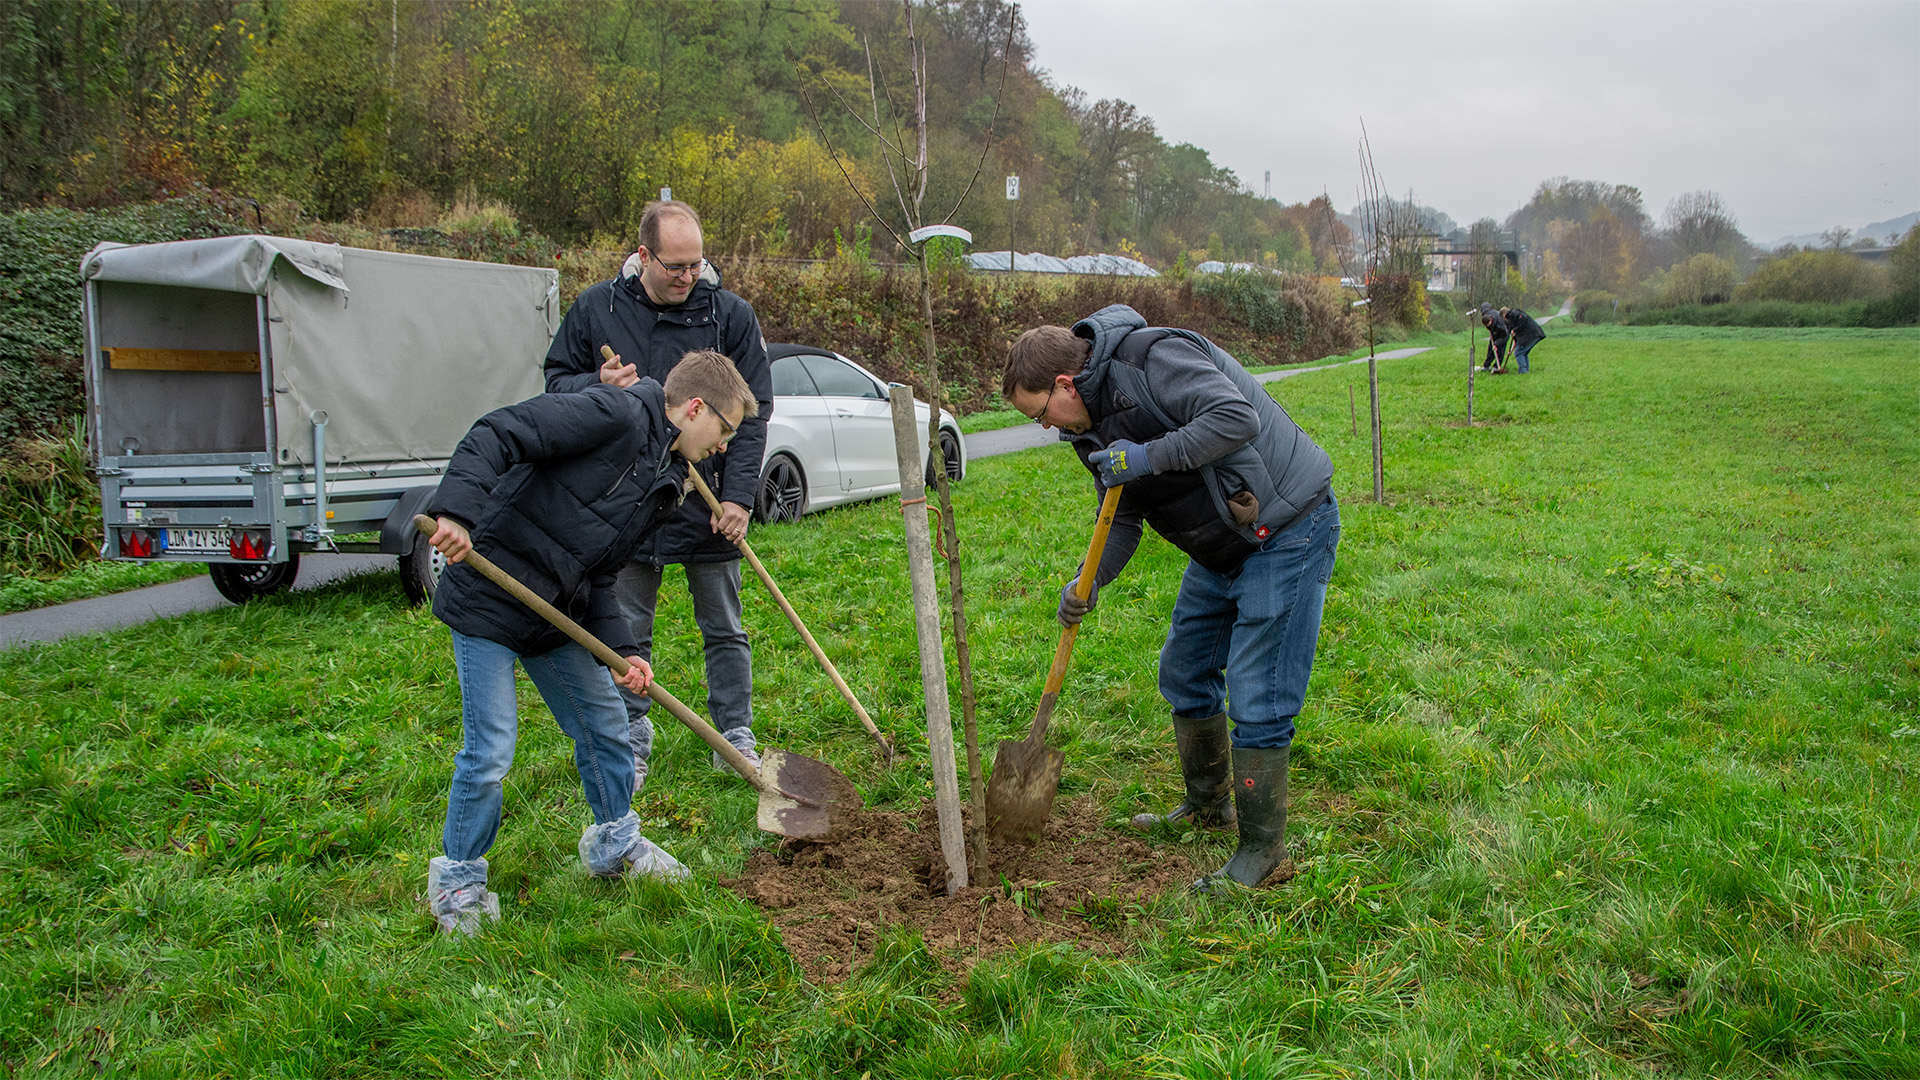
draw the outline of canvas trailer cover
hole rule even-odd
[[[107,557],[188,560],[221,565],[294,563],[302,550],[387,550],[408,558],[416,549],[409,529],[374,543],[343,543],[337,536],[380,529],[399,513],[403,520],[430,493],[455,446],[479,415],[542,392],[541,362],[560,316],[557,271],[369,250],[268,236],[249,235],[142,245],[98,244],[82,262],[90,444],[101,481]]]

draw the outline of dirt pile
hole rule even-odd
[[[1043,837],[1027,849],[995,850],[992,876],[948,897],[933,804],[925,803],[915,820],[891,812],[865,812],[825,844],[793,841],[752,856],[740,876],[725,883],[766,911],[804,971],[816,981],[838,982],[860,967],[885,931],[901,925],[913,927],[952,970],[961,971],[983,956],[1022,944],[1071,942],[1114,953],[1124,950],[1130,908],[1192,882],[1200,873],[1185,856],[1153,845],[1147,839],[1104,824],[1093,800],[1083,799],[1054,814]]]

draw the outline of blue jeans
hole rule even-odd
[[[1529,367],[1529,355],[1532,344],[1515,348],[1514,357],[1517,364],[1518,373],[1528,373]]]
[[[1228,575],[1188,563],[1160,659],[1160,690],[1176,716],[1198,720],[1225,711],[1233,722],[1232,745],[1241,748],[1277,748],[1290,745],[1312,668],[1326,591],[1334,563],[1340,528],[1337,502],[1331,494],[1307,518],[1275,536]]]
[[[626,715],[611,675],[585,648],[571,643],[538,656],[521,656],[505,645],[453,631],[454,654],[462,695],[464,743],[455,760],[443,838],[444,855],[460,863],[481,858],[494,844],[501,818],[503,782],[512,762],[518,730],[513,663],[518,660],[575,746],[574,760],[596,824],[613,822],[628,814],[635,774],[626,733]]]
[[[714,726],[738,749],[753,750],[751,690],[752,680],[752,651],[742,622],[741,585],[741,560],[683,564],[696,622],[703,637],[709,715]],[[633,560],[620,570],[616,582],[616,593],[642,658],[651,662],[654,618],[664,570],[645,560]],[[650,758],[654,729],[648,714],[652,701],[647,695],[636,695],[622,689],[633,754],[642,760]]]

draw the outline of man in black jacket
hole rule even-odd
[[[644,693],[652,675],[612,594],[616,575],[634,550],[670,519],[680,503],[687,468],[721,450],[757,405],[729,358],[709,352],[691,355],[661,384],[646,378],[622,387],[602,385],[577,394],[539,396],[482,416],[458,446],[429,507],[439,525],[429,542],[450,560],[435,593],[433,612],[450,627],[462,697],[463,745],[456,757],[440,856],[429,862],[429,906],[445,931],[470,934],[499,915],[498,896],[487,890],[487,853],[500,827],[504,783],[518,736],[513,664],[520,663],[575,746],[575,761],[594,820],[578,844],[582,861],[596,877],[638,873],[683,879],[687,869],[641,835],[631,805],[634,780],[625,709],[610,673],[590,652],[463,562],[475,550],[607,643],[633,666],[618,682],[630,693]]]
[[[1002,391],[1007,403],[1044,426],[1062,428],[1095,480],[1096,497],[1115,485],[1126,485],[1100,566],[1079,568],[1094,577],[1094,590],[1084,602],[1064,588],[1056,617],[1072,626],[1095,606],[1099,589],[1119,576],[1139,542],[1143,521],[1190,557],[1159,660],[1159,690],[1168,702],[1187,795],[1171,813],[1138,815],[1137,828],[1170,821],[1238,830],[1239,845],[1224,869],[1196,884],[1205,889],[1227,881],[1253,887],[1284,859],[1289,754],[1310,673],[1339,535],[1339,511],[1330,485],[1332,461],[1232,356],[1191,331],[1150,327],[1132,308],[1113,304],[1068,329],[1044,325],[1022,335],[1010,349]]]
[[[618,278],[592,285],[577,297],[553,340],[545,364],[548,392],[574,392],[598,385],[624,386],[643,376],[662,381],[688,351],[706,349],[730,356],[757,401],[758,416],[750,414],[727,452],[698,467],[724,508],[716,518],[701,500],[690,499],[620,573],[616,592],[642,656],[650,658],[655,610],[664,567],[678,562],[685,570],[696,622],[703,636],[709,712],[714,724],[750,761],[757,762],[752,725],[752,656],[741,613],[740,551],[734,543],[746,535],[766,442],[766,420],[773,408],[771,375],[756,314],[744,299],[720,287],[718,275],[703,258],[703,236],[695,210],[681,201],[650,203],[641,219],[638,247]],[[649,698],[629,693],[626,698],[638,791],[645,778],[653,737]],[[602,346],[612,347],[616,358],[603,360]],[[714,768],[726,768],[715,752]]]
[[[1519,374],[1529,374],[1529,353],[1546,335],[1537,321],[1521,308],[1501,308],[1500,313],[1510,332],[1512,340],[1512,353]]]

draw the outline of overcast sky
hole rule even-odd
[[[1504,218],[1527,201],[1542,180],[1558,176],[1637,186],[1656,221],[1673,197],[1703,188],[1719,193],[1752,241],[1878,222],[1920,209],[1920,2],[1698,2],[1404,2],[1276,0],[1022,0],[1039,67],[1094,98],[1122,97],[1153,118],[1162,139],[1199,145],[1258,193],[1271,169],[1273,197],[1292,204],[1328,191],[1342,211],[1358,202],[1360,123],[1364,117],[1377,169],[1390,191],[1415,196],[1466,224],[1481,217]]]

